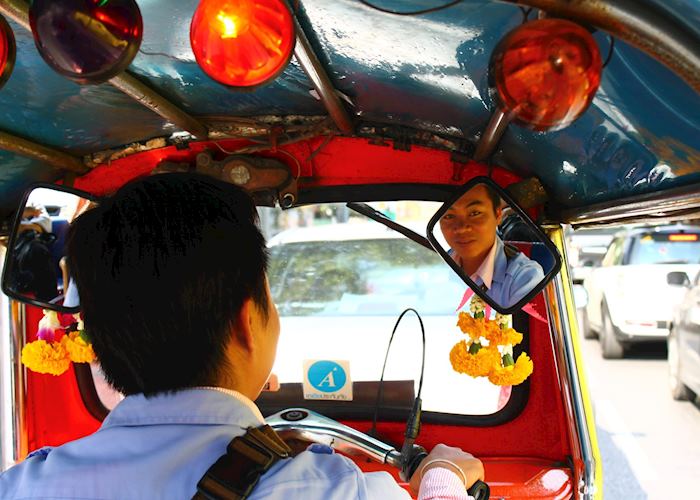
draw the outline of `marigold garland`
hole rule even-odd
[[[33,371],[44,374],[59,375],[63,373],[69,368],[71,360],[65,347],[61,342],[48,342],[44,340],[38,340],[28,344],[23,348],[21,358],[23,364]]]
[[[27,368],[38,373],[60,375],[69,369],[71,362],[82,363],[95,361],[95,354],[85,334],[83,323],[79,315],[58,314],[52,311],[44,310],[44,316],[40,322],[36,341],[26,344],[22,351],[21,361]]]
[[[63,337],[62,342],[69,355],[70,361],[77,363],[87,363],[92,362],[95,358],[95,354],[92,348],[91,344],[85,342],[82,337],[80,331],[75,331]]]
[[[489,376],[492,369],[495,364],[500,363],[500,354],[497,349],[490,347],[481,347],[476,354],[470,354],[466,341],[462,340],[453,347],[450,353],[450,359],[453,369],[458,372],[470,375],[474,377],[485,376]]]
[[[513,385],[517,385],[525,381],[532,372],[533,372],[534,366],[532,361],[526,353],[521,353],[517,360],[514,364],[507,366],[497,367],[488,374],[489,381],[496,385],[502,386]]]
[[[473,296],[469,307],[472,315],[465,312],[459,312],[457,325],[463,333],[469,336],[469,340],[463,340],[454,345],[450,352],[450,361],[454,370],[475,377],[487,377],[493,384],[503,386],[518,385],[527,379],[534,369],[534,364],[526,353],[521,353],[516,362],[512,359],[512,346],[520,343],[524,336],[510,326],[510,317],[497,313],[494,320],[485,318],[485,307],[480,298]]]

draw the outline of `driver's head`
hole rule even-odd
[[[85,327],[107,378],[112,385],[126,394],[168,391],[189,387],[222,385],[251,363],[256,373],[245,374],[247,384],[263,384],[272,365],[279,331],[277,312],[271,300],[265,274],[267,262],[265,242],[257,225],[257,213],[250,196],[236,186],[195,174],[163,174],[128,183],[113,196],[77,218],[72,226],[67,248],[69,267],[79,289]]]
[[[440,228],[448,244],[463,263],[466,270],[471,273],[475,271],[491,249],[495,241],[496,231],[502,215],[501,200],[497,192],[485,184],[478,184],[463,195],[452,205],[440,219]]]

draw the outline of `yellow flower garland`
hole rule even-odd
[[[450,352],[450,361],[454,370],[460,373],[468,374],[473,377],[488,376],[494,365],[500,362],[500,354],[497,349],[490,347],[483,347],[475,354],[470,354],[468,344],[463,340],[455,345]]]
[[[95,354],[92,348],[91,344],[86,343],[81,336],[80,331],[75,331],[63,337],[61,341],[67,351],[70,361],[78,363],[88,363],[95,360]]]
[[[71,362],[82,363],[88,363],[97,359],[90,343],[85,340],[82,321],[78,315],[74,315],[75,323],[64,329],[61,325],[56,313],[52,311],[44,310],[44,317],[39,324],[39,339],[26,345],[22,350],[21,361],[29,369],[38,373],[56,375],[60,375],[67,371]],[[77,331],[68,331],[77,327]]]
[[[469,308],[473,316],[465,312],[459,312],[457,325],[463,333],[469,336],[469,341],[463,340],[454,345],[449,356],[454,371],[476,377],[487,377],[491,383],[501,386],[517,385],[525,381],[532,373],[535,365],[526,353],[521,353],[514,364],[512,356],[512,346],[521,343],[524,336],[509,326],[509,317],[497,313],[495,320],[485,319],[483,302],[477,297],[473,297]]]
[[[50,343],[44,340],[38,340],[28,344],[22,349],[21,360],[29,369],[38,373],[49,374],[57,376],[65,372],[69,367],[71,362],[65,347],[62,342],[54,342]]]
[[[493,371],[488,374],[489,381],[496,385],[502,386],[517,385],[525,381],[534,370],[534,365],[532,361],[526,353],[521,353],[514,365],[512,365],[501,367],[495,367]]]

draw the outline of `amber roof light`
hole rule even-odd
[[[589,31],[577,24],[563,19],[543,19],[522,24],[506,35],[496,48],[492,56],[490,69],[500,105],[504,111],[511,114],[514,121],[536,130],[555,130],[565,127],[574,121],[587,109],[599,86],[602,67],[598,46]]]

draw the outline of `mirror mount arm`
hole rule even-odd
[[[409,239],[431,251],[435,251],[435,250],[427,238],[386,217],[384,214],[374,209],[365,203],[350,202],[345,205],[352,210],[373,220],[393,230],[398,232]]]

